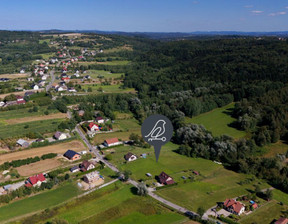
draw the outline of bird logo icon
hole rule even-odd
[[[152,141],[159,140],[163,142],[167,141],[166,140],[166,137],[160,137],[165,133],[165,129],[166,121],[165,121],[161,119],[157,121],[153,128],[148,135],[144,136],[149,139],[148,140],[148,141]]]

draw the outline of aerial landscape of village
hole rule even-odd
[[[288,31],[288,2],[271,6],[268,0],[263,0],[262,5],[255,0],[243,0],[241,7],[250,23],[239,18],[240,29],[248,32],[233,31],[226,17],[227,27],[215,28],[226,32],[205,32],[211,29],[196,12],[202,9],[202,1],[183,1],[182,7],[169,1],[162,14],[174,11],[180,19],[182,14],[188,20],[188,11],[195,7],[195,17],[201,26],[207,25],[203,32],[187,32],[193,28],[175,18],[175,24],[167,19],[167,29],[160,29],[165,23],[154,18],[154,11],[144,3],[125,2],[136,10],[131,18],[125,6],[117,24],[118,3],[100,3],[102,7],[111,10],[109,14],[117,26],[109,26],[108,16],[102,12],[103,30],[122,30],[121,22],[135,18],[136,28],[131,28],[133,23],[123,26],[123,31],[99,31],[87,25],[97,23],[89,13],[100,6],[93,1],[83,1],[83,5],[72,0],[69,6],[53,0],[37,23],[31,23],[36,18],[33,14],[46,7],[45,3],[32,0],[30,4],[15,0],[24,7],[28,14],[18,14],[18,9],[12,12],[18,19],[6,19],[7,12],[14,7],[13,3],[5,3],[0,10],[0,140],[0,223],[49,224],[86,223],[139,224],[226,224],[288,224]],[[80,27],[69,26],[61,21],[66,17],[56,14],[66,6],[68,10],[64,14]],[[139,19],[144,12],[152,14],[147,19],[151,27],[147,32],[143,21]],[[159,121],[152,123],[149,132],[143,129],[149,118],[158,115]],[[45,15],[53,9],[56,21]],[[75,20],[73,12],[84,9]],[[149,1],[155,8],[160,7],[160,4]],[[217,20],[208,20],[217,27]],[[282,24],[282,31],[275,24]]]

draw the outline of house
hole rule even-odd
[[[17,101],[17,104],[25,104],[26,102],[22,96],[17,95],[16,97]]]
[[[41,174],[38,174],[34,176],[28,178],[25,182],[25,186],[28,187],[40,186],[46,179],[43,174],[44,173],[39,173]]]
[[[58,93],[59,92],[63,91],[67,91],[69,89],[65,86],[61,86],[57,88]]]
[[[96,117],[95,121],[99,124],[101,124],[105,122],[103,118],[101,117]]]
[[[124,144],[121,142],[119,142],[118,138],[113,138],[105,140],[103,144],[107,147],[116,146],[117,145]]]
[[[70,78],[68,77],[62,77],[61,80],[65,82],[69,82],[70,80]]]
[[[84,182],[88,183],[89,184],[94,182],[95,181],[99,180],[101,178],[98,171],[94,171],[94,172],[89,173],[84,176],[83,178]]]
[[[241,203],[237,201],[236,201],[233,199],[226,199],[224,203],[224,206],[228,211],[237,215],[241,215],[245,210],[245,206]]]
[[[254,209],[257,209],[258,208],[258,204],[256,203],[254,203],[250,206]]]
[[[16,143],[21,146],[21,147],[26,148],[29,146],[29,143],[26,141],[22,139],[19,139]]]
[[[27,80],[30,81],[34,81],[34,78],[32,77],[28,77]]]
[[[124,156],[124,157],[126,161],[130,162],[131,161],[135,161],[137,158],[137,156],[130,152],[128,153]]]
[[[278,219],[275,223],[276,224],[288,224],[288,218],[282,217]]]
[[[72,150],[67,150],[64,154],[63,156],[67,158],[68,158],[68,159],[73,161],[81,158],[81,155],[76,152]]]
[[[0,101],[0,107],[2,107],[6,104],[5,103],[4,101]]]
[[[82,117],[84,116],[85,112],[84,110],[79,110],[78,113],[79,116]]]
[[[36,84],[35,84],[30,87],[34,90],[39,90],[39,86]]]
[[[22,68],[20,71],[20,74],[24,74],[25,72],[24,68],[23,70]]]
[[[84,160],[79,166],[81,171],[84,172],[95,168],[95,166],[93,164],[86,160]]]
[[[54,135],[53,137],[57,140],[63,140],[67,138],[66,134],[61,132],[57,131]]]
[[[41,80],[47,80],[48,76],[47,75],[43,75],[41,78]]]
[[[27,93],[26,91],[24,95],[26,96],[30,96],[36,93],[32,91],[27,91]]]
[[[172,177],[169,176],[169,175],[162,171],[160,175],[158,177],[160,183],[163,184],[168,185],[173,184],[175,183]]]
[[[41,80],[43,81],[39,81],[38,83],[39,87],[44,87],[45,85],[45,81]]]
[[[96,123],[91,122],[88,126],[90,131],[98,131],[99,129],[98,125],[94,124]]]
[[[77,90],[73,87],[67,89],[69,90],[67,91],[72,92],[77,92]]]
[[[73,173],[80,171],[80,170],[79,166],[75,166],[71,168],[70,167],[70,171]]]

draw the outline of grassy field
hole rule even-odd
[[[251,214],[242,218],[242,219],[238,222],[242,224],[261,223],[273,223],[283,215],[282,211],[287,211],[288,206],[280,206],[278,202],[273,200],[261,207]]]
[[[129,140],[129,136],[133,133],[141,134],[140,126],[135,119],[128,119],[124,120],[115,120],[115,123],[113,124],[113,128],[115,132],[107,133],[96,134],[94,138],[93,139],[94,144],[98,144],[103,143],[103,142],[105,139],[117,137],[118,139],[125,140]]]
[[[122,74],[123,75],[125,74],[123,73],[111,73],[110,71],[98,70],[90,70],[86,73],[88,74],[93,78],[95,79],[98,78],[99,74],[100,76],[104,76],[104,80],[106,77],[107,79],[112,78],[120,78]]]
[[[20,137],[31,132],[48,133],[57,131],[59,124],[65,119],[53,119],[49,120],[44,120],[29,122],[11,125],[6,125],[0,124],[0,135],[3,139],[7,138],[16,137]]]
[[[191,158],[177,154],[173,150],[177,149],[178,146],[170,143],[162,147],[158,163],[155,161],[154,150],[153,148],[145,149],[127,146],[113,148],[115,152],[112,155],[112,162],[116,164],[121,170],[130,170],[132,173],[131,177],[137,180],[145,180],[149,185],[157,181],[153,178],[163,171],[172,176],[179,185],[163,189],[157,190],[157,194],[177,204],[180,204],[187,208],[195,211],[202,205],[206,210],[216,204],[216,202],[223,201],[228,197],[234,197],[249,193],[248,190],[255,190],[254,184],[260,184],[261,188],[265,188],[270,186],[255,179],[248,184],[241,185],[239,182],[253,177],[251,176],[237,173],[228,170],[212,161],[199,158]],[[128,152],[132,152],[138,156],[144,152],[148,154],[146,159],[142,158],[137,159],[136,161],[125,163],[123,156]],[[187,177],[191,176],[195,176],[195,182],[185,181],[181,178],[183,176]],[[192,170],[198,171],[201,175],[197,176],[193,175]],[[145,173],[151,173],[153,177],[147,177]]]
[[[288,150],[288,145],[283,142],[284,141],[281,141],[281,140],[276,143],[265,146],[264,147],[264,155],[262,156],[267,157],[273,157],[277,155],[278,154],[286,154],[286,153]]]
[[[47,191],[41,194],[39,194],[35,196],[14,202],[10,204],[0,207],[0,222],[11,219],[16,217],[34,212],[54,206],[63,202],[79,194],[79,190],[74,184],[70,183],[53,190]]]
[[[126,88],[124,89],[119,87],[123,86],[121,84],[113,85],[99,85],[101,84],[96,85],[90,84],[92,85],[88,84],[82,87],[82,89],[87,90],[88,90],[89,87],[91,87],[93,92],[97,92],[99,88],[102,88],[102,91],[105,93],[135,93],[135,89],[133,88]],[[101,93],[103,92],[98,92]]]
[[[127,65],[131,62],[126,60],[120,60],[118,61],[114,60],[116,61],[111,61],[101,62],[97,62],[97,64],[112,65]]]
[[[190,123],[201,124],[205,126],[207,130],[211,131],[214,136],[219,136],[225,134],[235,138],[240,138],[245,136],[247,134],[243,131],[240,131],[234,128],[227,126],[236,120],[233,118],[228,114],[230,110],[234,107],[234,103],[230,104],[225,106],[221,108],[218,108],[206,113],[197,116],[192,118],[186,118],[186,123]]]
[[[172,212],[161,206],[149,198],[140,197],[133,194],[133,190],[131,189],[131,185],[124,185],[119,183],[116,185],[111,185],[100,190],[94,192],[86,197],[79,200],[70,202],[58,210],[57,218],[67,220],[70,224],[77,223],[119,223],[117,224],[126,223],[149,223],[179,223],[182,221],[186,220],[186,218],[178,214]],[[139,218],[143,220],[140,222]]]

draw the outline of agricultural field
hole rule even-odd
[[[42,210],[62,203],[76,196],[80,193],[76,185],[72,183],[68,183],[53,190],[50,190],[40,194],[14,202],[4,206],[0,207],[0,223],[14,218],[20,216],[30,214],[34,212]]]
[[[283,217],[285,211],[287,211],[288,207],[288,206],[281,206],[278,201],[273,200],[259,208],[251,214],[240,219],[239,223],[243,224],[260,223],[272,223],[281,217]]]
[[[52,158],[54,159],[49,159],[43,160],[33,163],[16,168],[16,169],[20,175],[21,176],[31,176],[39,173],[46,172],[50,170],[54,169],[62,165],[62,163],[56,158]]]
[[[188,123],[192,123],[204,125],[207,130],[211,131],[214,136],[227,135],[236,138],[241,138],[246,136],[246,133],[243,131],[241,131],[229,126],[235,119],[230,116],[229,113],[234,106],[234,103],[229,104],[221,108],[218,108],[206,113],[202,114],[199,115],[192,118],[186,118],[185,122]]]
[[[3,78],[1,77],[6,78],[13,79],[26,78],[31,74],[27,73],[23,73],[25,74],[20,73],[16,73],[14,74],[0,74],[0,78]]]
[[[113,128],[114,132],[108,133],[102,133],[96,134],[94,138],[93,137],[93,142],[94,144],[98,144],[103,143],[103,142],[105,139],[117,137],[118,139],[125,140],[129,140],[129,135],[130,137],[131,133],[141,134],[140,125],[139,125],[137,120],[133,118],[134,119],[116,120],[115,121],[114,125],[113,123]]]
[[[115,185],[111,185],[75,201],[75,200],[69,202],[57,210],[58,215],[54,216],[59,219],[66,220],[70,223],[106,223],[121,224],[136,223],[164,223],[180,223],[188,219],[178,214],[170,211],[149,198],[141,197],[137,196],[133,193],[134,189],[129,185],[122,184],[119,182]]]
[[[56,132],[58,129],[59,124],[65,119],[51,119],[49,120],[40,120],[29,122],[22,123],[9,125],[0,125],[0,135],[3,139],[8,138],[21,137],[28,133],[35,132],[43,133]]]
[[[86,149],[82,142],[77,140],[73,140],[73,141],[56,144],[51,145],[43,147],[28,149],[10,153],[5,154],[1,155],[0,160],[0,164],[2,164],[9,161],[15,160],[28,158],[30,157],[41,156],[45,154],[52,153],[63,153],[67,151],[69,149],[77,151],[81,151]]]
[[[63,119],[67,118],[67,114],[65,113],[55,113],[53,114],[37,116],[27,117],[11,119],[5,120],[5,123],[10,125],[14,124],[18,124],[27,122],[38,121],[44,120],[59,119]]]

